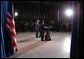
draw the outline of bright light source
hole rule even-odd
[[[15,16],[18,16],[18,14],[19,13],[15,12]]]
[[[69,9],[65,10],[65,12],[66,16],[71,17],[69,16],[73,16],[73,10],[72,9]]]

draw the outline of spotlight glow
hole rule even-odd
[[[15,12],[15,16],[18,16],[18,12]]]
[[[66,9],[65,12],[66,16],[71,17],[69,16],[73,16],[73,10],[71,9]]]

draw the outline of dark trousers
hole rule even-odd
[[[39,31],[36,31],[36,37],[39,37]]]
[[[42,31],[40,32],[41,40],[42,42],[44,38],[44,31]]]
[[[36,31],[36,37],[40,37],[40,32],[38,28]]]

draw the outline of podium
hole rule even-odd
[[[51,39],[49,31],[50,27],[45,27],[45,41],[50,41]]]

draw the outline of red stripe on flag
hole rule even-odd
[[[15,28],[14,20],[12,16],[11,17],[9,13],[8,12],[7,17],[9,20],[12,26]],[[7,19],[7,21],[8,21],[8,20]]]
[[[15,23],[13,18],[9,12],[7,14],[6,24],[6,28],[7,28],[9,33],[10,33],[12,41],[12,46],[14,50],[14,52],[17,47],[16,36],[15,27]],[[16,48],[15,49],[15,47],[16,47]]]

